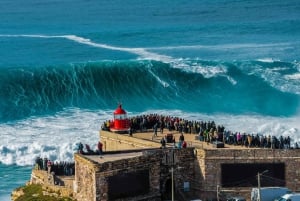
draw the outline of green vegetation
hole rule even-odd
[[[37,184],[30,184],[32,185],[27,185],[23,187],[17,189],[17,190],[21,190],[25,193],[24,194],[17,198],[15,201],[73,201],[73,199],[66,197],[59,197],[60,193],[58,192],[54,195],[46,195],[46,194],[41,185]],[[51,194],[49,191],[48,194]]]

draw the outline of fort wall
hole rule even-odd
[[[103,150],[106,151],[128,150],[136,149],[149,148],[153,147],[154,148],[160,147],[160,144],[156,142],[151,140],[151,133],[148,133],[148,139],[143,139],[136,137],[135,138],[135,134],[133,134],[133,138],[127,135],[118,134],[111,132],[101,130],[100,133],[100,137],[101,141],[103,144]]]
[[[175,164],[174,166],[174,182],[178,187],[183,186],[183,183],[194,176],[194,160],[193,149],[178,150],[166,149],[144,150],[141,156],[110,161],[95,163],[95,161],[101,161],[101,159],[94,159],[96,156],[90,156],[75,154],[76,173],[75,180],[76,199],[84,201],[94,201],[117,200],[122,198],[123,201],[130,200],[142,200],[157,201],[161,200],[161,191],[166,188],[166,184],[171,180],[170,163]],[[147,182],[140,181],[135,178],[140,173],[146,174],[148,178],[143,178]],[[126,184],[122,181],[122,177],[129,178]],[[175,163],[171,160],[176,154]],[[103,157],[109,158],[109,155],[103,155]],[[122,188],[127,189],[127,192],[122,191]],[[136,185],[145,185],[141,187]],[[139,191],[135,191],[136,187]]]
[[[68,197],[73,197],[73,185],[74,177],[71,176],[67,177],[66,178],[66,179],[59,177],[56,178],[58,181],[63,182],[63,185],[55,185],[53,179],[54,181],[53,175],[47,173],[47,171],[33,169],[32,171],[30,183],[33,184],[40,184],[42,185],[44,190],[51,193],[52,192],[55,194],[59,194],[59,196]]]
[[[31,183],[39,183],[52,191],[59,191],[66,196],[72,196],[81,201],[136,200],[142,200],[157,201],[169,198],[171,191],[171,183],[173,180],[175,194],[177,200],[188,200],[188,198],[198,198],[202,200],[210,200],[219,198],[223,195],[241,195],[250,201],[250,193],[253,186],[239,185],[226,186],[225,180],[236,174],[240,174],[241,171],[245,171],[242,180],[249,180],[250,173],[245,169],[240,171],[236,168],[242,165],[254,167],[254,175],[252,175],[253,182],[257,182],[256,174],[267,169],[274,175],[281,174],[284,181],[284,185],[293,191],[300,191],[300,149],[292,149],[251,148],[239,146],[225,146],[225,148],[216,148],[211,144],[203,143],[198,141],[194,143],[189,143],[188,148],[182,149],[173,148],[171,143],[165,148],[160,148],[159,137],[153,140],[150,132],[143,136],[111,133],[112,132],[101,131],[100,135],[102,143],[104,144],[104,154],[100,156],[98,155],[89,155],[75,154],[75,178],[64,181],[64,186],[53,185],[49,179],[47,172],[33,169]],[[196,135],[185,135],[188,141],[192,142]],[[228,176],[226,169],[228,166],[233,169]],[[141,176],[143,179],[136,179]]]
[[[224,148],[216,148],[204,146],[203,143],[196,142],[198,143],[192,143],[195,147],[195,158],[193,168],[190,169],[193,173],[192,179],[189,180],[191,186],[191,190],[195,195],[203,200],[212,198],[217,198],[218,192],[218,189],[221,193],[225,191],[227,195],[232,194],[238,194],[243,196],[250,200],[250,194],[252,187],[245,187],[241,186],[233,187],[222,187],[222,166],[225,164],[247,164],[251,165],[256,164],[283,164],[285,185],[287,187],[293,191],[300,191],[300,172],[297,167],[300,167],[300,149],[281,149],[259,148],[251,148],[239,146],[228,146]],[[113,133],[105,132],[101,133],[101,139],[105,141],[106,143],[114,146],[114,150],[120,150],[141,147],[142,144],[149,147],[159,147],[160,145],[158,141],[153,141],[149,140],[153,133],[149,133],[146,139],[137,138],[126,135],[117,135]],[[245,179],[247,176],[247,172],[245,172]],[[191,137],[195,138],[194,135]]]
[[[242,195],[250,200],[250,192],[252,188],[231,187],[231,188],[222,187],[221,173],[222,169],[222,165],[227,164],[273,164],[280,163],[284,164],[284,174],[286,187],[287,187],[293,191],[300,191],[300,183],[299,179],[300,173],[298,169],[300,166],[300,150],[294,149],[285,150],[283,149],[260,149],[256,148],[234,149],[229,149],[223,148],[221,149],[196,149],[197,154],[196,155],[197,159],[195,163],[196,163],[196,178],[199,182],[199,194],[204,200],[206,196],[207,197],[212,196],[209,192],[213,192],[213,194],[216,194],[216,187],[219,185],[221,189],[219,190],[238,192]],[[245,178],[247,178],[247,172],[245,172]]]
[[[75,175],[74,190],[76,194],[76,199],[78,200],[87,201],[91,201],[95,200],[96,188],[95,175],[96,167],[97,169],[96,163],[84,157],[82,157],[78,154],[74,154],[75,164]]]

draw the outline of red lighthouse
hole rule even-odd
[[[125,110],[122,107],[120,103],[118,107],[114,112],[114,118],[112,124],[110,126],[110,130],[114,132],[125,132],[129,131],[130,127],[130,122],[128,118],[127,119],[127,114]]]

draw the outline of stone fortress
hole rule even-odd
[[[75,176],[58,178],[63,185],[59,186],[50,184],[46,178],[47,176],[39,170],[33,170],[31,183],[41,183],[49,188],[54,188],[60,190],[62,194],[68,195],[80,201],[127,201],[131,200],[150,201],[170,200],[172,199],[182,201],[195,199],[208,200],[223,200],[229,196],[242,196],[249,200],[251,189],[257,186],[257,175],[261,173],[261,186],[285,186],[294,191],[300,191],[300,149],[291,149],[251,148],[226,144],[221,146],[199,140],[195,134],[183,134],[188,148],[175,148],[172,143],[167,143],[165,148],[161,148],[160,139],[166,135],[171,135],[179,140],[180,132],[165,130],[163,134],[159,133],[153,138],[153,130],[126,134],[102,130],[100,130],[100,140],[103,144],[104,155],[88,155],[76,153],[74,157],[75,161]]]
[[[216,200],[224,195],[241,195],[250,201],[250,192],[253,187],[257,187],[257,174],[267,170],[266,177],[276,178],[269,182],[262,179],[262,184],[277,186],[286,186],[293,191],[299,191],[300,185],[300,154],[300,149],[275,149],[249,148],[226,145],[224,148],[217,148],[214,144],[209,144],[195,140],[195,135],[189,134],[184,134],[189,144],[186,149],[175,149],[170,145],[166,149],[161,149],[159,141],[160,133],[157,140],[152,141],[150,138],[152,133],[145,133],[133,134],[133,137],[122,134],[117,134],[106,131],[101,131],[101,141],[103,142],[105,151],[111,151],[112,154],[104,155],[101,159],[99,156],[75,155],[76,170],[75,181],[76,186],[75,191],[80,196],[79,200],[155,200],[170,199],[172,191],[172,169],[175,200],[186,200],[198,198],[202,200]],[[234,182],[248,180],[249,184],[245,181],[240,185]],[[180,134],[175,134],[178,140]]]

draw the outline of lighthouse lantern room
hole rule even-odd
[[[110,130],[116,132],[121,132],[128,131],[130,127],[129,119],[127,118],[127,114],[125,110],[123,109],[121,104],[119,104],[118,108],[114,111],[113,116],[114,114],[114,119],[112,125],[110,126]]]

